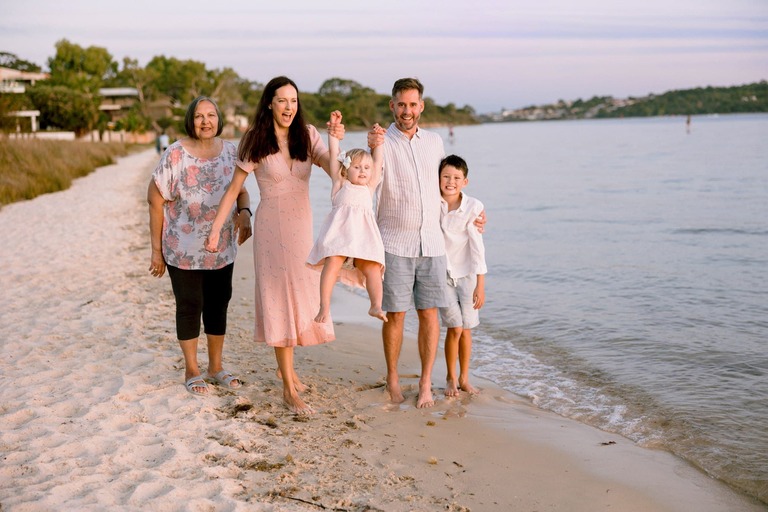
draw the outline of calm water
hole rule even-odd
[[[734,486],[768,503],[768,160],[768,115],[693,117],[691,133],[686,133],[684,118],[666,118],[497,124],[455,128],[454,144],[442,129],[447,151],[466,157],[470,168],[468,193],[484,201],[490,219],[485,239],[488,263],[487,298],[475,336],[472,372],[526,398],[538,406],[624,436],[646,446],[667,449]],[[328,180],[319,171],[312,190],[317,225],[328,209]],[[365,146],[363,134],[348,134],[344,147]]]

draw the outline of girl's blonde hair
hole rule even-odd
[[[359,148],[354,148],[346,151],[346,156],[350,158],[350,165],[356,161],[362,159],[370,159],[372,162],[372,156],[367,150]],[[341,168],[341,173],[340,173],[343,178],[347,179],[347,169],[342,163]]]

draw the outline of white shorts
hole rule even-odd
[[[461,327],[465,329],[471,329],[479,325],[479,310],[473,308],[473,295],[477,282],[477,277],[474,273],[468,276],[457,279],[447,278],[446,289],[446,295],[450,303],[449,307],[439,308],[442,323],[444,327],[449,328]]]

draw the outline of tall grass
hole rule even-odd
[[[12,140],[0,138],[0,206],[21,200],[30,199],[43,194],[67,189],[75,178],[87,175],[98,167],[114,163],[116,157],[126,155],[129,151],[129,145],[122,143],[100,143],[73,141],[39,140],[35,139]]]

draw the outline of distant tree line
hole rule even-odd
[[[533,105],[514,110],[506,110],[496,114],[480,115],[480,122],[552,120],[629,117],[742,113],[751,112],[755,113],[768,112],[768,83],[764,80],[756,83],[727,87],[710,87],[671,91],[658,95],[653,94],[643,97],[634,97],[619,99],[608,96],[596,96],[586,100],[579,99],[574,101],[560,100],[556,103],[537,106]]]
[[[33,109],[41,111],[40,124],[42,129],[51,128],[73,131],[78,135],[107,128],[109,117],[98,109],[102,101],[99,89],[114,87],[129,87],[138,90],[138,100],[123,117],[109,128],[137,132],[158,131],[172,127],[182,133],[183,114],[188,104],[200,94],[215,98],[223,111],[251,119],[263,89],[263,84],[240,77],[232,68],[208,69],[204,63],[160,55],[153,58],[142,68],[136,59],[126,58],[119,64],[105,48],[94,46],[84,48],[63,38],[55,44],[55,56],[49,58],[47,64],[51,79],[37,82],[22,94],[0,94],[0,129],[13,129],[16,121],[4,115],[9,111]],[[389,94],[381,94],[350,79],[332,78],[323,83],[317,92],[302,91],[302,103],[308,122],[322,126],[332,110],[339,109],[343,111],[346,126],[351,129],[368,127],[376,122],[388,124],[392,117],[388,104]],[[471,106],[458,107],[451,103],[441,107],[427,97],[425,111],[422,117],[422,124],[469,124],[478,122]],[[41,67],[9,53],[0,52],[0,66],[25,71],[41,72]],[[152,108],[159,102],[169,105],[171,110]]]
[[[595,117],[627,117],[650,116],[741,113],[754,112],[768,112],[768,83],[764,80],[756,83],[730,87],[710,87],[671,91],[658,95],[651,95],[641,98],[631,98],[627,104],[613,109],[601,109]]]

